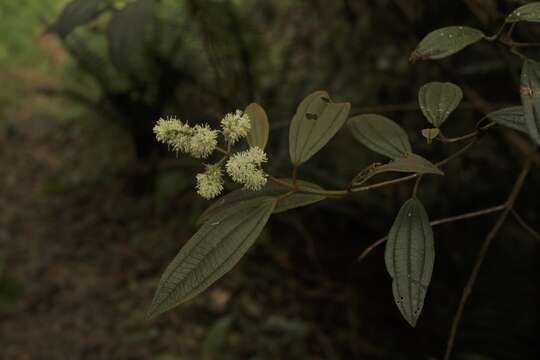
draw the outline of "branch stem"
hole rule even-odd
[[[453,320],[450,332],[444,357],[444,360],[450,360],[458,328],[463,314],[464,308],[471,293],[488,250],[492,242],[510,213],[519,194],[522,188],[527,175],[530,170],[532,162],[532,157],[529,157],[523,167],[504,206],[504,208],[498,217],[497,220],[484,241],[476,258],[475,263],[468,280],[464,288],[457,311]]]
[[[392,185],[405,182],[416,178],[421,174],[415,173],[410,175],[404,176],[394,179],[368,185],[353,187],[349,189],[341,190],[329,190],[309,188],[288,183],[269,175],[269,179],[275,183],[296,192],[314,194],[334,198],[344,198],[356,192],[361,192]],[[448,157],[436,163],[436,166],[442,166],[465,153],[471,147],[476,143],[477,139],[476,136],[473,140]]]
[[[519,215],[515,209],[512,209],[511,212],[514,218],[522,228],[530,234],[536,241],[540,242],[540,233],[539,233],[534,229]]]

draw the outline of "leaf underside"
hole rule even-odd
[[[267,197],[241,202],[218,214],[207,221],[199,230],[182,248],[178,254],[166,269],[162,276],[148,314],[149,317],[153,317],[178,305],[192,298],[207,288],[231,269],[255,242],[268,220],[276,205],[276,199]]]
[[[448,117],[457,107],[461,101],[463,96],[462,90],[456,85],[451,83],[431,82],[421,87],[419,91],[418,98],[419,104],[422,112],[429,122],[434,126],[438,128],[445,122]]]
[[[360,183],[364,183],[372,177],[382,173],[391,172],[398,172],[413,173],[426,174],[445,175],[437,166],[426,159],[414,153],[411,153],[404,157],[379,166],[374,167],[371,171],[366,174],[359,174],[353,182],[356,186]]]
[[[307,161],[316,153],[329,142],[332,137],[338,132],[345,122],[349,114],[350,108],[350,103],[333,103],[326,91],[317,91],[304,99],[299,105],[290,125],[289,136],[289,152],[292,163],[297,166]]]
[[[268,140],[269,134],[269,123],[267,115],[263,108],[259,104],[255,103],[251,103],[246,107],[245,112],[249,117],[251,124],[251,128],[249,133],[247,137],[248,144],[252,147],[258,147],[264,150],[266,146]]]
[[[428,34],[419,44],[410,57],[410,61],[423,60],[435,60],[447,57],[456,53],[468,46],[484,38],[484,34],[480,31],[471,27],[461,26],[451,26],[435,30]]]
[[[393,280],[393,293],[395,301],[402,315],[411,326],[415,326],[422,310],[426,293],[431,279],[435,256],[432,229],[426,211],[419,200],[412,198],[405,203],[400,210],[389,233],[385,251],[385,263],[388,271]]]
[[[401,158],[412,152],[411,145],[408,136],[404,130],[393,121],[383,116],[372,114],[366,114],[353,117],[348,121],[348,126],[356,140],[373,151],[381,154],[393,159]]]

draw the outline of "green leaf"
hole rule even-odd
[[[350,103],[336,103],[332,102],[327,92],[323,91],[317,91],[304,99],[300,104],[291,122],[289,134],[289,150],[292,163],[297,166],[307,161],[325,145],[337,132],[343,125],[349,115],[350,107]]]
[[[389,172],[398,172],[413,173],[426,174],[445,175],[437,166],[426,159],[416,154],[411,153],[404,157],[390,162],[386,164],[375,166],[368,171],[369,172],[359,174],[353,181],[354,186],[365,182],[372,177],[379,174]]]
[[[410,57],[410,61],[413,62],[417,60],[435,60],[447,57],[456,53],[468,46],[484,38],[486,36],[480,31],[471,27],[461,26],[451,26],[436,30],[428,34],[419,44]]]
[[[263,108],[259,104],[255,103],[251,103],[246,107],[245,112],[249,117],[251,122],[251,127],[250,132],[247,137],[248,144],[252,147],[256,146],[264,150],[266,146],[268,140],[269,134],[269,123],[267,115]]]
[[[107,7],[105,0],[74,0],[67,4],[63,9],[61,13],[53,25],[48,28],[48,31],[57,33],[60,37],[64,38],[79,26],[86,24],[98,17]]]
[[[383,116],[372,114],[354,116],[348,121],[348,125],[355,139],[373,151],[381,154],[393,159],[401,158],[412,152],[408,136],[404,130],[393,121]]]
[[[421,110],[424,115],[431,124],[438,128],[445,122],[448,117],[457,107],[461,101],[463,96],[462,90],[457,85],[450,83],[434,82],[430,82],[421,87],[418,95],[418,99]]]
[[[197,224],[201,224],[216,216],[220,213],[241,202],[263,197],[273,197],[277,198],[286,194],[289,190],[282,186],[269,182],[260,191],[252,191],[242,188],[231,192],[217,200],[203,212],[197,221]],[[323,195],[296,193],[279,200],[274,210],[274,213],[280,213],[295,208],[305,206],[324,200]],[[300,180],[296,180],[299,186],[311,188],[319,190],[323,188],[315,184]],[[292,179],[279,179],[281,180],[292,184]]]
[[[504,20],[508,23],[512,23],[521,21],[534,22],[540,22],[540,2],[534,2],[522,6],[515,10]]]
[[[540,145],[540,63],[530,60],[525,60],[522,70],[521,77],[521,83],[520,90],[522,103],[524,111],[527,132],[533,141]]]
[[[276,199],[266,197],[238,203],[208,220],[199,230],[182,248],[163,274],[149,311],[148,316],[153,317],[178,305],[198,295],[226,273],[231,270],[252,245],[258,237],[267,222],[277,203]]]
[[[112,63],[120,72],[135,74],[139,77],[146,75],[142,73],[147,64],[148,58],[146,55],[147,43],[149,39],[149,32],[153,17],[153,8],[155,4],[155,0],[138,0],[128,4],[122,9],[115,13],[108,25],[107,31],[109,55]]]
[[[509,128],[528,134],[528,130],[527,128],[523,106],[515,106],[501,109],[488,114],[487,117],[498,124],[502,125]]]
[[[421,202],[417,198],[412,198],[405,203],[400,210],[389,233],[385,251],[385,265],[393,281],[392,287],[395,301],[401,313],[411,326],[415,326],[422,310],[427,289],[431,279],[434,263],[435,254],[432,229],[426,212]]]

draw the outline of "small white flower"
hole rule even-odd
[[[248,115],[243,113],[241,110],[236,110],[236,113],[227,113],[221,121],[223,135],[228,144],[232,144],[236,143],[240,139],[245,137],[248,135],[251,128],[251,123]]]
[[[153,130],[156,135],[156,139],[160,142],[164,143],[173,148],[175,151],[188,152],[189,148],[190,139],[193,133],[193,129],[188,125],[184,123],[180,120],[174,117],[168,117],[166,118],[160,118],[154,127]]]
[[[216,165],[207,165],[205,173],[200,173],[196,175],[197,184],[196,185],[197,193],[202,197],[209,200],[214,198],[220,194],[223,190],[223,186],[224,182],[222,176],[222,171],[220,167]]]
[[[204,125],[197,125],[193,127],[193,135],[189,142],[189,152],[193,157],[198,158],[207,158],[215,149],[217,145],[217,139],[218,131],[212,129],[206,124]]]
[[[255,164],[260,166],[263,163],[267,162],[267,156],[265,152],[260,148],[256,146],[250,148],[248,148],[250,149],[244,152],[247,159],[251,162]]]
[[[262,189],[267,182],[267,176],[262,169],[255,169],[254,171],[250,173],[250,175],[246,177],[244,184],[245,188],[253,191],[257,191]]]
[[[248,150],[232,155],[226,164],[226,170],[229,175],[235,182],[243,184],[246,189],[253,190],[259,190],[267,183],[267,176],[260,167],[263,163],[267,161],[267,157],[263,150],[257,147],[253,147]]]

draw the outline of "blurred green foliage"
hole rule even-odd
[[[5,66],[35,66],[42,69],[47,66],[49,70],[51,65],[44,61],[42,50],[37,44],[40,37],[43,33],[44,25],[56,16],[60,10],[69,0],[5,0],[0,3],[0,65]]]

